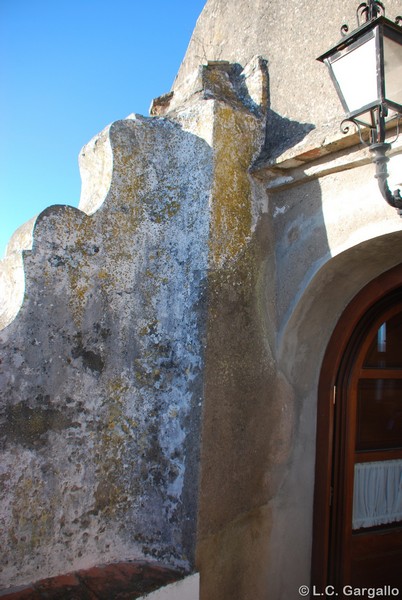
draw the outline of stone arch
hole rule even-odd
[[[306,385],[310,386],[313,380],[317,381],[320,370],[321,361],[331,334],[341,314],[353,297],[370,281],[402,261],[402,232],[397,231],[364,241],[343,251],[327,260],[315,274],[307,285],[287,321],[281,329],[282,333],[278,342],[278,359],[280,367],[290,381],[294,381],[299,388],[305,378]],[[308,350],[308,356],[301,352],[303,348]]]
[[[278,343],[278,365],[277,376],[286,380],[288,393],[287,403],[293,403],[294,423],[292,438],[288,440],[290,457],[282,467],[280,491],[274,501],[272,519],[273,526],[270,538],[271,557],[270,570],[273,575],[279,567],[293,573],[293,577],[284,584],[291,597],[297,583],[308,582],[310,576],[313,522],[313,510],[316,452],[317,390],[324,354],[335,326],[346,307],[365,285],[401,262],[402,236],[401,232],[393,232],[358,244],[331,258],[322,265],[305,289],[282,330],[282,335]],[[306,549],[304,558],[300,556],[300,547]],[[284,407],[287,399],[282,399]],[[283,411],[284,420],[287,412]]]

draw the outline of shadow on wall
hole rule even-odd
[[[278,366],[277,345],[278,331],[309,271],[317,267],[329,251],[323,212],[321,189],[317,180],[304,185],[272,194],[268,199],[269,214],[261,215],[245,250],[233,261],[211,274],[208,290],[208,320],[205,371],[201,489],[199,520],[198,564],[202,571],[201,598],[233,599],[295,597],[299,586],[309,579],[309,551],[300,556],[300,547],[309,547],[312,524],[294,501],[294,497],[312,498],[314,481],[314,435],[306,440],[304,431],[299,430],[306,401],[298,394],[294,384]],[[258,160],[275,157],[304,139],[315,125],[288,120],[268,109],[264,149]],[[302,479],[293,467],[295,463],[303,474]],[[261,177],[257,169],[255,181],[260,185]],[[285,584],[282,575],[285,571],[289,575]],[[260,187],[265,198],[264,181]],[[316,428],[312,420],[310,433]]]
[[[309,552],[300,553],[300,548],[308,547],[311,541],[312,523],[310,519],[314,485],[314,417],[308,420],[308,436],[303,428],[307,397],[300,394],[295,381],[289,378],[283,360],[279,363],[276,344],[279,327],[310,270],[315,268],[329,252],[319,183],[315,181],[307,185],[283,191],[269,197],[270,215],[263,215],[245,252],[227,268],[215,273],[209,287],[209,312],[206,356],[205,399],[203,418],[202,470],[199,530],[199,563],[209,579],[202,580],[201,598],[212,598],[219,589],[219,598],[245,600],[251,597],[273,599],[284,597],[293,598],[302,582],[309,580]],[[300,360],[309,360],[300,344],[294,351]],[[286,584],[281,575],[284,571],[288,574]],[[295,504],[295,497],[303,499]]]
[[[316,126],[310,123],[302,123],[288,119],[269,109],[267,115],[266,137],[261,159],[272,159],[276,158],[286,151],[301,142]]]
[[[292,148],[301,142],[310,132],[316,128],[315,124],[309,123],[304,123],[290,119],[279,114],[270,108],[270,97],[269,72],[267,69],[267,95],[266,126],[265,141],[260,155],[255,162],[253,169],[258,169],[258,166],[268,160],[272,160],[278,157],[287,150]]]

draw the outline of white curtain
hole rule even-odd
[[[352,527],[356,529],[384,524],[402,520],[402,460],[391,460],[387,461],[359,463],[355,464],[354,477],[353,520]]]

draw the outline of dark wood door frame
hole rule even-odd
[[[331,494],[334,439],[335,407],[335,388],[340,369],[345,362],[345,352],[353,353],[353,337],[359,343],[359,328],[364,332],[364,316],[382,299],[387,297],[395,290],[402,287],[402,264],[384,273],[368,284],[359,292],[349,304],[338,321],[326,350],[322,364],[318,390],[316,448],[315,483],[313,529],[313,538],[311,583],[316,586],[316,590],[324,590],[329,581],[328,577],[330,546]]]

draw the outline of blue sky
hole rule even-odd
[[[78,205],[80,190],[78,155],[82,146],[107,125],[134,112],[147,115],[151,99],[169,91],[186,50],[192,31],[206,0],[34,0],[0,0],[0,259],[4,254],[5,246],[16,228],[51,204]]]

